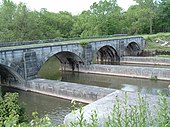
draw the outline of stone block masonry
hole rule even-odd
[[[146,64],[150,65],[148,64],[153,65],[161,65],[170,66],[170,58],[166,58],[154,57],[123,57],[121,61],[121,63],[137,64],[143,64],[148,65]]]
[[[166,68],[160,68],[144,67],[138,67],[128,66],[112,65],[100,65],[97,64],[93,65],[89,65],[85,67],[81,67],[79,70],[80,72],[87,73],[101,74],[110,75],[121,76],[128,77],[145,78],[151,79],[153,78],[161,80],[170,80],[170,69]]]
[[[106,88],[101,88],[101,87],[85,85],[73,83],[64,82],[52,80],[40,79],[35,79],[33,80],[28,81],[27,85],[25,86],[25,90],[27,90],[35,92],[44,94],[66,99],[78,101],[82,102],[89,103],[93,102],[117,90]]]

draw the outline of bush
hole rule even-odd
[[[18,100],[18,94],[16,93],[7,93],[2,97],[0,97],[0,126],[11,125],[19,123],[26,122],[26,116],[24,112],[24,108],[20,106],[19,107]]]
[[[127,102],[128,96],[126,92],[124,99],[124,103],[122,105],[120,102],[117,96],[116,98],[116,102],[113,107],[113,111],[111,113],[108,117],[108,119],[105,123],[104,127],[169,127],[170,123],[170,112],[169,103],[165,97],[161,95],[160,96],[159,106],[154,108],[156,108],[156,113],[155,115],[151,114],[146,98],[140,96],[140,93],[138,96],[138,104],[132,106],[127,104]],[[0,127],[57,127],[57,126],[53,125],[52,126],[51,121],[47,115],[41,118],[38,117],[36,111],[33,115],[33,119],[29,122],[25,120],[25,114],[24,114],[22,109],[18,104],[18,94],[14,93],[7,93],[4,97],[0,97]],[[93,112],[90,118],[91,121],[90,124],[85,120],[84,116],[84,112],[82,106],[82,104],[78,104],[79,110],[78,108],[80,114],[76,121],[71,122],[70,125],[65,125],[63,124],[58,126],[59,127],[98,127],[99,125],[98,116],[96,111]],[[74,108],[73,112],[78,109],[75,103],[74,102],[73,106]]]
[[[104,127],[169,127],[170,123],[170,110],[169,106],[170,104],[164,96],[160,95],[160,101],[158,106],[156,108],[155,106],[156,112],[156,114],[151,114],[151,108],[150,110],[147,102],[147,98],[143,97],[141,97],[139,93],[138,98],[138,103],[135,105],[127,105],[127,101],[128,97],[127,94],[125,94],[124,101],[123,105],[119,100],[117,96],[116,98],[116,102],[114,106],[113,105],[113,110],[109,116],[108,115],[108,119],[105,123]],[[73,122],[69,125],[66,126],[73,127],[98,127],[100,121],[98,121],[97,114],[94,110],[94,112],[91,116],[90,122],[91,124],[88,123],[84,117],[84,113],[82,109],[82,107],[80,107],[79,112],[79,117]]]

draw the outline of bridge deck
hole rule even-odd
[[[108,40],[119,39],[123,39],[127,38],[125,39],[139,37],[141,36],[134,36],[136,37],[132,36],[124,36],[122,37],[118,37],[102,38],[88,39],[84,39],[70,40],[66,41],[50,42],[47,43],[45,42],[40,43],[42,42],[30,44],[29,42],[29,44],[25,44],[23,45],[22,43],[18,42],[13,42],[13,43],[17,43],[19,44],[14,44],[11,46],[0,46],[0,51],[12,50],[19,49],[28,49],[32,48],[45,47],[49,47],[59,45],[63,45],[70,44],[79,43],[87,41],[87,42],[100,41]],[[10,43],[12,42],[2,42],[5,43]]]

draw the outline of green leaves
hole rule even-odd
[[[129,35],[138,34],[148,34],[162,32],[166,32],[170,31],[170,0],[157,0],[134,0],[138,4],[130,6],[127,11],[123,11],[121,7],[119,7],[116,0],[101,0],[92,4],[89,10],[83,11],[80,15],[74,16],[70,13],[65,11],[57,13],[50,12],[46,9],[42,8],[40,12],[30,10],[26,5],[22,3],[16,4],[10,0],[4,0],[0,6],[0,41],[4,42],[13,41],[41,40],[45,39],[66,38],[76,37],[99,36],[117,34],[131,34]]]
[[[18,101],[18,94],[16,93],[7,93],[2,97],[0,97],[0,125],[7,127],[11,127],[13,125],[24,122],[26,121],[26,117],[24,112],[23,107],[19,106]]]

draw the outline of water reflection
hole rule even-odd
[[[134,92],[146,93],[151,94],[158,94],[158,91],[164,91],[166,94],[168,90],[168,88],[167,90],[169,82],[167,81],[155,81],[147,79],[129,78],[125,77],[109,76],[105,75],[101,75],[91,74],[82,73],[64,72],[62,76],[62,81],[78,83],[82,84],[93,85],[97,86],[110,88],[117,89],[125,91]]]
[[[27,92],[11,88],[7,87],[2,87],[1,85],[0,90],[0,94],[5,94],[7,92],[15,92],[19,93],[19,100],[20,104],[23,104],[26,110],[27,115],[31,118],[31,113],[34,112],[38,112],[38,113],[40,117],[45,115],[46,114],[50,115],[49,116],[52,120],[53,124],[61,124],[66,114],[67,115],[71,110],[71,102],[67,100],[61,99],[54,97],[44,95],[31,92]]]

